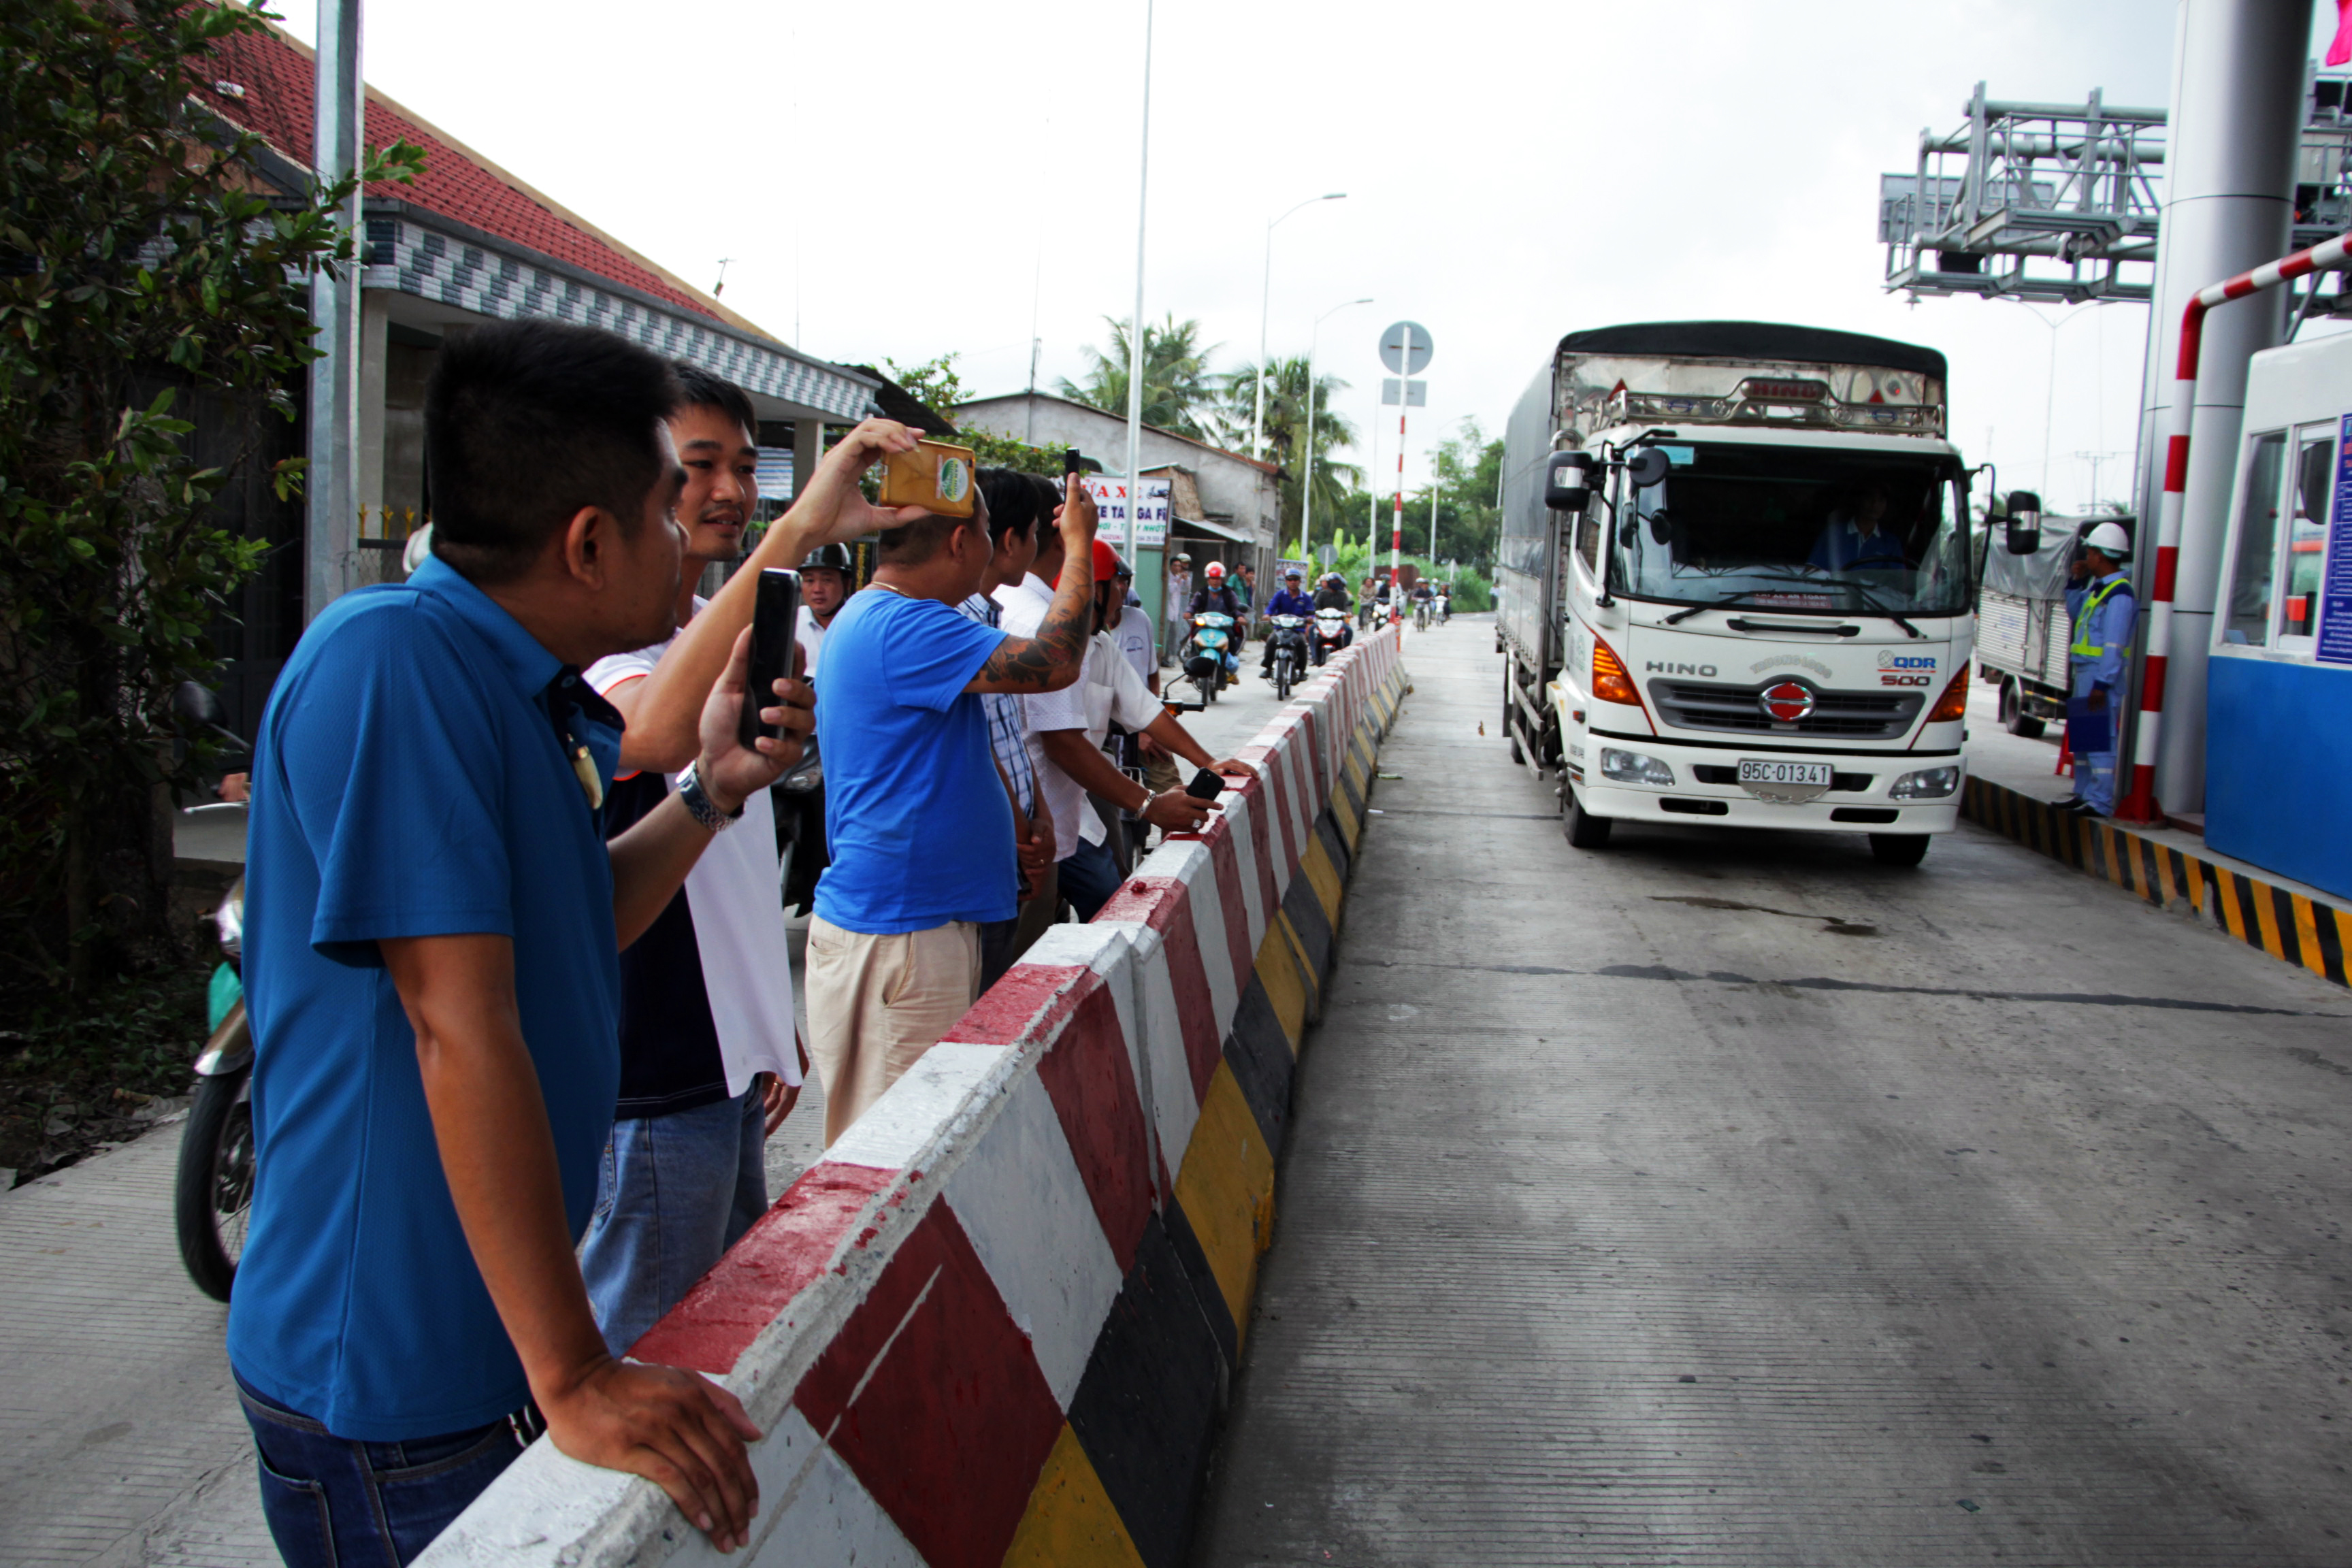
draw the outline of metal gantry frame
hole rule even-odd
[[[1970,295],[2064,303],[2151,300],[2160,213],[2168,113],[2162,109],[2109,106],[2095,89],[2082,105],[1991,100],[1980,81],[1964,109],[1965,123],[1950,132],[1922,130],[1915,171],[1880,176],[1879,237],[1887,248],[1885,288],[1913,295]],[[2293,231],[2296,247],[2315,244],[2352,225],[2347,175],[2352,172],[2352,77],[2308,77]]]

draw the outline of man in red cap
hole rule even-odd
[[[1175,788],[1155,794],[1122,773],[1102,749],[1112,721],[1149,736],[1165,752],[1217,773],[1245,776],[1255,771],[1237,760],[1215,760],[1151,694],[1143,679],[1104,632],[1119,616],[1116,552],[1099,537],[1094,542],[1095,633],[1087,647],[1080,679],[1068,689],[1027,699],[1029,722],[1041,736],[1045,762],[1041,779],[1063,850],[1058,877],[1059,890],[1082,921],[1090,921],[1118,886],[1120,875],[1108,826],[1086,798],[1089,792],[1137,815],[1144,823],[1172,832],[1198,831],[1215,806]]]

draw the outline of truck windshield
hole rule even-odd
[[[1944,616],[1965,612],[1970,598],[1958,468],[1948,457],[1700,442],[1661,444],[1673,461],[1666,479],[1650,489],[1625,488],[1631,502],[1619,510],[1612,587],[1632,598],[1691,605],[1732,601],[1747,606],[1846,614]]]

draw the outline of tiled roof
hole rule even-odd
[[[414,184],[371,183],[365,195],[406,201],[708,318],[727,320],[723,312],[551,206],[516,181],[452,142],[396,104],[370,89],[365,117],[365,140],[372,149],[404,140],[426,152],[425,169]],[[242,88],[242,96],[217,89],[205,95],[221,116],[263,138],[291,162],[308,169],[315,144],[314,61],[309,53],[275,32],[240,34],[224,42],[218,49],[217,79]]]

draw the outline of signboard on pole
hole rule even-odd
[[[1164,548],[1169,525],[1171,480],[1147,478],[1140,484],[1141,496],[1131,546],[1128,531],[1129,482],[1123,476],[1088,475],[1080,481],[1094,499],[1098,511],[1097,534],[1121,551]]]

